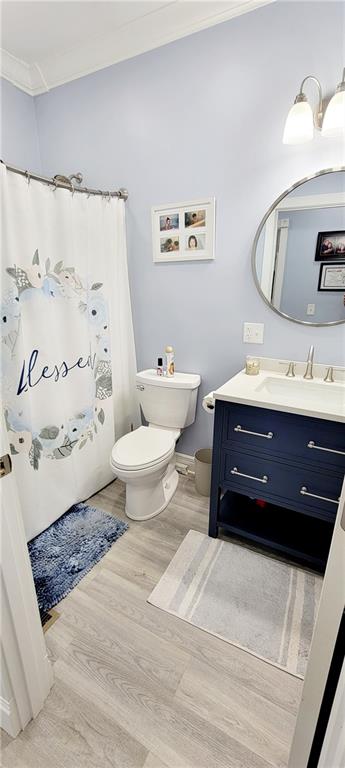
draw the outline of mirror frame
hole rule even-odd
[[[339,325],[345,323],[345,319],[320,323],[296,319],[272,306],[263,292],[259,283],[256,270],[256,251],[259,238],[262,232],[267,220],[278,204],[289,194],[298,187],[307,182],[317,177],[327,174],[336,172],[345,171],[345,166],[337,166],[322,170],[303,178],[295,183],[283,192],[272,204],[262,219],[256,232],[252,248],[251,259],[252,272],[255,285],[261,297],[269,308],[281,317],[289,320],[295,323],[315,327],[321,327]]]

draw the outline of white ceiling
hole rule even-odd
[[[159,0],[71,0],[67,2],[56,0],[7,0],[0,3],[1,15],[1,75],[29,94],[35,95],[125,59],[129,58],[266,4],[272,0]]]

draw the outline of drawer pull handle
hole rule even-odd
[[[332,499],[308,492],[307,487],[303,485],[300,491],[300,494],[307,496],[324,501],[331,502],[329,503],[338,504],[339,502],[339,498],[338,500]]]
[[[235,468],[231,469],[231,474],[243,477],[254,480],[258,482],[266,484],[268,481],[268,477],[269,476],[265,475],[261,478],[242,473],[238,471],[237,467],[233,467]]]
[[[251,431],[244,429],[243,429],[241,425],[237,425],[234,429],[235,432],[239,432],[245,434],[257,436],[262,437],[268,439],[272,439],[274,435],[274,433],[270,431],[267,433],[262,433]]]
[[[316,445],[314,441],[310,440],[307,445],[308,448],[315,449],[319,450],[333,453],[345,456],[345,451],[335,450],[337,449],[332,449]]]

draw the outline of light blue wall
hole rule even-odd
[[[1,77],[0,81],[1,91],[1,159],[13,165],[37,172],[41,171],[35,105],[34,99],[17,88]]]
[[[320,78],[326,93],[330,94],[340,80],[343,64],[344,6],[336,2],[275,3],[58,88],[36,99],[42,166],[48,175],[82,170],[87,184],[108,189],[123,185],[129,188],[127,211],[129,263],[138,363],[139,368],[152,366],[166,344],[174,344],[178,370],[200,372],[202,380],[201,394],[216,388],[243,366],[244,356],[252,352],[292,359],[305,358],[309,343],[316,344],[316,359],[329,363],[344,363],[344,327],[310,329],[284,320],[268,309],[256,292],[250,269],[250,251],[256,228],[272,201],[296,180],[318,170],[344,162],[338,141],[317,139],[308,145],[285,147],[281,141],[285,117],[304,76],[312,71]],[[216,258],[213,263],[152,264],[150,206],[213,195],[217,198]],[[179,442],[179,450],[189,453],[211,444],[213,420],[199,407],[196,422]],[[242,321],[265,322],[265,342],[262,347],[242,344]]]
[[[315,260],[315,253],[318,232],[343,230],[345,225],[344,208],[333,207],[310,210],[283,211],[279,215],[279,219],[289,219],[289,224],[285,266],[280,308],[284,312],[294,317],[307,321],[324,322],[345,319],[344,292],[336,292],[318,291],[318,285],[321,262]],[[311,317],[307,315],[307,306],[310,302],[315,304],[315,315]],[[328,261],[335,262],[335,258]]]

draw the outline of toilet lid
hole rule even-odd
[[[112,464],[120,469],[139,469],[151,466],[162,460],[171,452],[175,445],[175,441],[173,433],[168,430],[163,430],[142,426],[137,429],[120,438],[115,444],[112,450]]]

